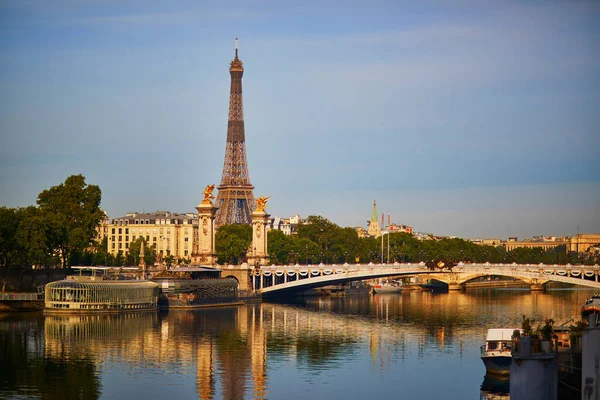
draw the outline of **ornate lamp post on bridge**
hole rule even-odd
[[[308,265],[308,245],[305,245],[306,254],[305,252],[306,260],[306,265]]]

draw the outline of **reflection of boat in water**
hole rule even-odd
[[[402,284],[399,282],[392,281],[387,283],[377,284],[373,286],[372,292],[377,294],[398,293],[402,291]]]
[[[586,301],[583,307],[582,305],[581,314],[583,319],[587,319],[587,315],[594,313],[600,314],[600,293],[595,293],[590,299],[586,300]]]
[[[480,388],[480,400],[502,400],[510,398],[509,392],[510,388],[510,381],[508,377],[492,376],[486,374]]]
[[[500,375],[508,376],[510,373],[510,367],[512,360],[511,350],[512,340],[512,335],[515,329],[513,328],[502,328],[500,329],[488,329],[485,345],[481,346],[481,358],[486,368],[487,374]]]

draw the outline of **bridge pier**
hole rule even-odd
[[[530,285],[530,290],[533,291],[543,291],[545,290],[543,285],[538,283],[535,283]]]
[[[458,283],[449,283],[448,286],[448,290],[462,290],[464,289],[463,285],[462,285]]]

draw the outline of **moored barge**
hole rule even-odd
[[[158,303],[158,284],[144,280],[107,280],[97,277],[76,276],[69,279],[48,283],[45,288],[45,296],[44,313],[82,313],[134,311],[141,311],[156,310]]]

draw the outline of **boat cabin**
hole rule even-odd
[[[485,351],[510,351],[512,344],[512,337],[513,333],[516,328],[499,328],[497,329],[489,329],[486,338]]]

